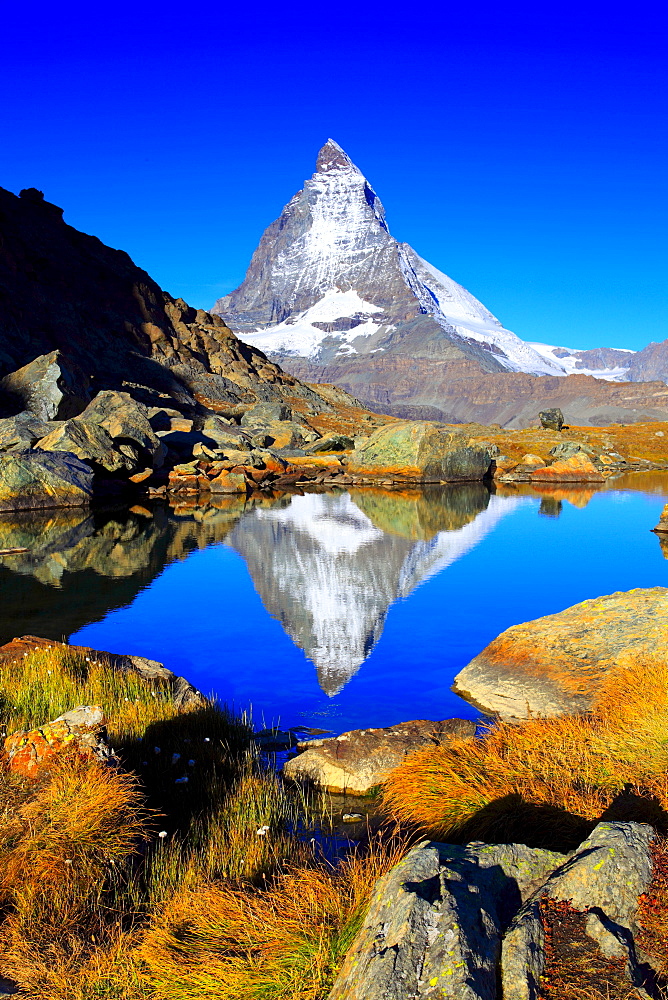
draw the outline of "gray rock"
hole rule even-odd
[[[419,846],[377,883],[366,918],[347,955],[328,1000],[416,1000],[423,997],[458,1000],[496,1000],[498,965],[503,931],[529,894],[563,861],[565,856],[520,845],[487,845],[475,843],[460,846],[426,842]]]
[[[369,476],[419,482],[449,482],[482,480],[488,473],[491,463],[491,458],[486,448],[469,442],[460,434],[426,421],[403,421],[386,425],[375,430],[361,446],[356,447],[348,462],[348,471],[354,475]]]
[[[572,441],[564,441],[554,446],[549,452],[556,460],[564,460],[572,457],[572,456],[581,452],[593,459],[598,457],[597,451],[593,448],[587,445]]]
[[[241,419],[241,425],[245,427],[259,428],[267,426],[278,421],[287,421],[292,420],[293,416],[292,410],[285,404],[281,403],[269,403],[265,402],[256,404],[246,411]]]
[[[343,434],[329,434],[310,444],[305,450],[309,453],[330,452],[349,450],[355,448],[356,442],[351,438]]]
[[[69,452],[99,468],[111,473],[121,471],[134,472],[137,467],[137,454],[124,454],[116,448],[110,435],[103,427],[95,423],[78,418],[74,418],[65,422],[37,443],[37,447],[45,452]]]
[[[545,896],[559,901],[569,901],[574,909],[589,912],[585,930],[599,945],[604,955],[609,958],[626,957],[628,972],[632,981],[641,982],[644,976],[633,940],[638,930],[637,920],[638,898],[651,881],[652,865],[649,846],[656,833],[650,825],[631,822],[598,823],[589,839],[580,846],[575,854],[552,874],[545,884],[516,916],[506,934],[502,945],[502,977],[504,997],[514,1000],[538,1000],[540,979],[546,964],[545,937],[540,911],[540,899]]]
[[[54,423],[41,420],[30,411],[26,410],[17,415],[0,420],[0,451],[9,450],[23,450],[31,448],[41,438],[47,435],[54,427]]]
[[[539,418],[543,428],[549,429],[557,431],[561,431],[564,424],[564,417],[560,408],[552,408],[539,412]]]
[[[41,420],[64,419],[80,414],[90,399],[89,380],[77,364],[63,356],[59,350],[38,357],[20,369],[5,376],[0,382],[0,391],[13,400],[20,402],[21,407],[28,410]]]
[[[9,511],[55,507],[83,506],[89,503],[93,493],[93,473],[89,466],[71,453],[52,453],[34,450],[10,452],[0,456],[0,511]]]

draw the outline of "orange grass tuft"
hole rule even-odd
[[[668,663],[647,658],[626,663],[608,676],[593,714],[549,719],[531,718],[517,725],[499,721],[479,739],[454,739],[418,750],[389,775],[384,788],[384,804],[398,819],[437,836],[503,840],[511,836],[537,844],[573,847],[602,815],[644,819],[665,825],[668,795]]]

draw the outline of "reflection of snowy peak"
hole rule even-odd
[[[320,366],[379,352],[475,363],[480,372],[516,371],[542,375],[603,372],[603,377],[618,378],[624,373],[623,356],[590,368],[576,352],[526,343],[509,331],[468,291],[418,256],[410,246],[397,242],[389,233],[382,204],[365,177],[332,139],[319,152],[316,171],[262,236],[242,285],[213,307],[242,338],[277,359],[301,359]]]
[[[405,597],[423,580],[445,568],[473,547],[518,501],[491,497],[485,509],[472,510],[470,522],[455,531],[441,531],[428,541],[417,541],[381,531],[347,494],[294,496],[288,506],[255,510],[241,518],[227,540],[243,557],[267,611],[283,623],[285,630],[316,666],[321,687],[331,696],[340,691],[372,651],[381,634],[389,606],[397,600]]]

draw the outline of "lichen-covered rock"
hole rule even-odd
[[[33,730],[16,732],[5,739],[3,755],[9,771],[28,777],[35,777],[42,767],[61,755],[74,753],[81,756],[106,762],[112,755],[106,740],[104,711],[98,706],[80,706]]]
[[[208,481],[208,487],[212,493],[233,494],[246,494],[248,487],[248,483],[246,477],[241,473],[229,471],[221,471],[218,475]]]
[[[133,399],[129,393],[106,390],[99,393],[83,412],[80,419],[86,422],[95,424],[105,429],[116,445],[123,442],[131,442],[152,458],[160,451],[160,442],[149,420],[147,407]]]
[[[464,846],[428,842],[417,847],[377,883],[366,918],[347,955],[328,1000],[416,1000],[430,998],[446,1000],[496,1000],[498,967],[503,931],[529,894],[565,859],[563,855],[519,845],[486,845],[474,843]],[[507,1000],[515,1000],[514,995],[508,994]]]
[[[490,469],[491,459],[489,452],[485,447],[475,443],[470,443],[460,434],[426,421],[402,421],[389,424],[374,431],[351,455],[348,464],[348,471],[357,476],[389,477],[401,480],[424,482],[473,481],[483,479]]]
[[[138,468],[138,452],[127,454],[116,448],[111,437],[105,428],[95,423],[78,417],[64,422],[37,443],[37,448],[45,452],[68,452],[102,470],[112,473],[122,470],[133,472]]]
[[[40,419],[31,412],[27,410],[14,416],[0,419],[0,451],[13,450],[24,450],[32,448],[38,440],[44,437],[54,428],[54,424]]]
[[[18,402],[22,408],[28,410],[41,420],[66,419],[81,413],[90,398],[89,381],[80,366],[57,350],[38,357],[18,370],[7,375],[0,381],[0,391],[8,400]]]
[[[450,719],[442,721],[415,720],[384,728],[350,731],[339,736],[302,742],[298,745],[303,752],[285,763],[284,776],[298,780],[307,780],[328,791],[338,793],[365,794],[384,780],[392,769],[400,764],[406,756],[420,747],[453,736],[474,736],[475,724],[469,720]]]
[[[540,412],[539,417],[542,427],[548,429],[558,431],[560,432],[564,424],[564,417],[560,408],[552,408]]]
[[[0,455],[0,511],[26,510],[53,507],[70,507],[83,506],[89,503],[93,494],[93,473],[89,466],[72,453],[27,450],[23,451],[13,451]]]
[[[645,891],[651,879],[652,865],[649,846],[656,833],[648,824],[630,822],[600,823],[572,857],[557,869],[514,919],[503,940],[502,953],[503,996],[509,1000],[534,1000],[541,995],[540,978],[546,965],[545,946],[545,931],[541,917],[540,897],[569,902],[576,911],[587,912],[586,933],[597,943],[606,958],[626,958],[630,981],[638,979],[638,960],[634,939],[638,931],[637,918],[639,896]]]
[[[568,458],[557,460],[550,465],[533,471],[530,476],[531,482],[604,482],[605,478],[583,451],[579,451]]]
[[[333,434],[328,434],[308,445],[306,451],[310,453],[347,451],[355,448],[355,443],[352,438],[344,434]]]
[[[291,421],[293,417],[293,413],[289,406],[283,403],[277,402],[262,402],[250,407],[241,418],[241,425],[245,427],[256,428],[265,427],[280,421]]]
[[[585,601],[558,613],[513,626],[499,635],[455,677],[454,688],[456,692],[487,711],[509,718],[526,718],[528,714],[549,716],[590,710],[601,688],[606,672],[644,653],[661,656],[668,656],[668,588],[657,587],[621,592]]]

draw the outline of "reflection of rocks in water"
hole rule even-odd
[[[592,484],[574,484],[559,486],[550,484],[530,483],[504,483],[496,482],[495,487],[496,496],[505,497],[538,497],[546,501],[545,508],[541,502],[540,513],[547,514],[550,505],[566,501],[575,507],[582,508],[586,507],[594,495],[602,490],[606,486],[603,484],[599,487]]]
[[[557,517],[562,513],[562,500],[551,496],[543,496],[540,503],[539,514],[550,517]]]
[[[267,611],[281,622],[287,633],[316,666],[321,687],[331,696],[339,692],[370,654],[382,632],[388,608],[399,598],[407,596],[421,581],[450,564],[475,545],[514,504],[491,497],[485,487],[470,489],[468,485],[425,492],[356,491],[351,494],[311,494],[293,497],[287,506],[249,512],[233,529],[227,541],[243,556]]]
[[[30,633],[61,640],[84,625],[101,619],[109,610],[131,603],[139,591],[148,586],[167,564],[211,543],[224,540],[233,524],[244,513],[244,504],[237,501],[223,509],[205,508],[184,517],[174,516],[164,507],[112,513],[84,512],[78,509],[63,509],[51,512],[19,512],[0,516],[0,548],[26,547],[28,552],[0,558],[0,585],[3,597],[0,613],[0,640],[4,642],[16,635]]]

